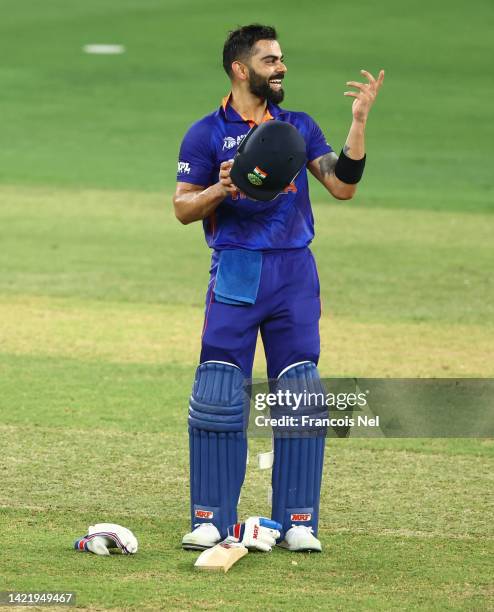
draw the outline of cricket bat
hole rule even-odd
[[[213,547],[202,552],[195,563],[195,567],[204,570],[214,570],[227,572],[234,564],[248,553],[248,549],[243,544],[234,542],[223,541]]]

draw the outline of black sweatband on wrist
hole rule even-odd
[[[346,155],[342,150],[334,169],[334,173],[339,180],[347,184],[356,184],[361,180],[365,166],[366,156],[359,160],[354,160],[346,156]]]

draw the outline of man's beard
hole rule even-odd
[[[263,77],[250,68],[249,73],[250,78],[249,83],[250,92],[261,99],[265,99],[275,104],[278,104],[282,102],[284,98],[284,92],[283,88],[276,90],[272,89],[265,77]],[[283,75],[277,75],[270,78],[274,78],[283,79]]]

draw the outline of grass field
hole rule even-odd
[[[494,445],[493,440],[420,439],[328,440],[321,510],[322,555],[251,554],[225,576],[196,574],[191,566],[196,555],[181,551],[179,538],[188,527],[187,400],[197,362],[209,261],[199,224],[183,227],[174,219],[170,205],[179,140],[190,123],[216,106],[228,87],[219,67],[219,52],[227,28],[256,19],[278,24],[288,64],[286,108],[304,109],[317,119],[336,148],[342,144],[350,117],[343,84],[363,67],[387,70],[386,83],[369,121],[369,164],[358,197],[350,203],[331,202],[314,184],[313,195],[317,234],[313,249],[319,264],[323,299],[321,372],[326,376],[494,377],[493,188],[489,158],[494,125],[489,101],[494,84],[480,82],[490,72],[492,5],[480,0],[466,7],[463,3],[416,2],[401,7],[387,0],[378,7],[361,2],[334,7],[310,1],[302,12],[294,0],[270,8],[256,0],[244,8],[224,10],[224,4],[149,0],[33,1],[2,0],[0,49],[7,60],[0,68],[0,111],[4,146],[0,150],[0,590],[74,590],[78,609],[158,609],[494,610],[492,501]],[[117,521],[133,529],[141,544],[137,556],[102,558],[73,552],[71,544],[93,521]],[[268,512],[266,475],[250,463],[240,506],[241,516]],[[80,51],[89,42],[122,43],[128,48],[123,56],[93,58]],[[259,349],[254,374],[264,375],[264,359]],[[251,455],[266,447],[266,441],[252,440]]]

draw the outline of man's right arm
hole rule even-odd
[[[206,188],[203,186],[185,182],[177,182],[176,191],[173,198],[173,202],[176,216],[179,221],[184,224],[188,224],[208,217],[229,194],[235,193],[236,189],[231,180],[230,173],[232,162],[230,161],[221,164],[218,182]]]

